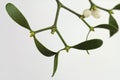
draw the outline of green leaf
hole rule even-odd
[[[117,28],[118,29],[119,28],[117,23],[115,19],[111,14],[109,17],[109,24]]]
[[[44,46],[39,42],[35,36],[34,37],[34,41],[36,45],[37,48],[41,53],[42,54],[45,56],[50,57],[58,53],[51,51]]]
[[[119,4],[117,5],[112,9],[120,10],[120,4]]]
[[[97,26],[95,26],[95,28],[99,28],[108,29],[110,32],[110,37],[111,37],[119,30],[117,28],[111,25],[107,24],[101,24]]]
[[[117,32],[119,28],[117,23],[113,16],[111,14],[109,17],[109,24],[113,26],[117,29],[115,33]],[[110,32],[112,36],[113,34],[114,36],[114,32]]]
[[[6,9],[10,17],[17,23],[25,28],[29,30],[31,30],[31,29],[27,21],[23,15],[12,3],[8,3],[6,6]]]
[[[103,41],[99,39],[90,39],[92,40],[88,40],[81,43],[77,45],[73,46],[73,48],[84,50],[89,50],[99,48],[101,45],[102,47]]]
[[[58,57],[59,53],[55,55],[54,60],[54,65],[52,77],[54,76],[57,70],[58,64]]]

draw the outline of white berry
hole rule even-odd
[[[100,12],[98,9],[93,10],[92,8],[91,12],[92,16],[97,19],[101,17]]]
[[[83,14],[85,18],[90,16],[91,15],[91,11],[89,9],[85,9],[83,12]]]

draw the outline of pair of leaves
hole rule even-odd
[[[109,19],[109,24],[100,24],[102,25],[95,26],[95,28],[99,28],[108,29],[110,33],[110,37],[111,37],[116,33],[117,33],[119,28],[117,23],[113,16],[110,14]]]
[[[6,9],[10,17],[17,23],[23,27],[31,31],[32,31],[26,19],[23,15],[12,3],[8,3],[6,6]],[[45,56],[49,57],[54,55],[58,53],[54,52],[53,52],[49,50],[38,41],[34,35],[33,38],[34,36],[34,41],[36,46],[41,53]]]
[[[102,24],[95,27],[95,28],[99,28],[108,29],[110,33],[110,37],[111,37],[116,33],[118,32],[119,28],[117,22],[114,17],[110,14],[109,19],[109,24]],[[112,10],[120,10],[120,4],[116,5],[113,9],[112,7]]]
[[[94,39],[92,40],[88,40],[77,45],[73,46],[73,48],[85,50],[88,50],[95,49],[99,47],[103,44],[102,40],[98,39]],[[119,28],[117,23],[113,16],[110,14],[109,19],[109,24],[102,24],[95,27],[95,28],[99,28],[108,29],[110,33],[110,36],[111,38],[114,34],[118,32]],[[119,4],[117,5],[112,9],[120,10],[120,4]]]
[[[91,39],[93,40],[88,40],[81,43],[77,45],[73,46],[72,47],[72,48],[84,50],[89,50],[99,48],[103,43],[103,41],[99,39]],[[54,65],[52,77],[53,77],[56,72],[58,65],[58,57],[59,53],[55,55],[54,60]]]

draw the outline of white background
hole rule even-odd
[[[58,69],[54,77],[52,79],[51,75],[53,70],[53,57],[49,58],[44,56],[37,50],[35,45],[33,39],[29,37],[29,33],[26,29],[22,28],[11,19],[8,15],[5,9],[5,5],[9,2],[10,2],[17,6],[24,15],[28,21],[32,29],[35,30],[50,26],[54,23],[54,21],[56,10],[56,4],[55,0],[2,0],[0,2],[0,80],[120,80],[120,46],[120,31],[111,38],[109,38],[109,33],[107,30],[101,29],[96,29],[94,33],[93,31],[90,35],[89,38],[98,38],[103,39],[104,43],[103,46],[95,50],[90,51],[90,55],[89,55],[84,51],[73,49],[70,50],[68,54],[66,51],[62,51],[59,57],[59,62]],[[81,42],[82,41],[84,41],[88,30],[88,28],[79,18],[74,15],[63,9],[61,9],[58,22],[58,28],[65,40],[69,45],[74,45]],[[52,35],[51,36],[50,31],[46,31],[37,35],[37,36],[41,42],[42,43],[48,48],[54,51],[58,51],[60,49],[64,46],[57,35],[58,34]],[[83,10],[89,8],[90,6],[88,0],[60,0],[62,3],[75,11],[81,14]],[[93,26],[94,26],[101,23],[108,23],[108,15],[105,11],[101,11],[101,18],[99,19],[94,19],[91,15],[91,17],[86,19],[89,24]],[[94,3],[101,6],[109,9],[120,2],[120,0],[93,0]],[[120,26],[120,11],[114,11],[115,14],[113,15],[117,21]]]

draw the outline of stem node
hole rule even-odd
[[[51,30],[51,34],[54,34],[56,31],[56,27],[53,27]]]
[[[31,37],[35,36],[35,32],[33,31],[30,32],[30,37]]]
[[[69,52],[70,48],[71,47],[67,46],[65,48],[66,52]]]

